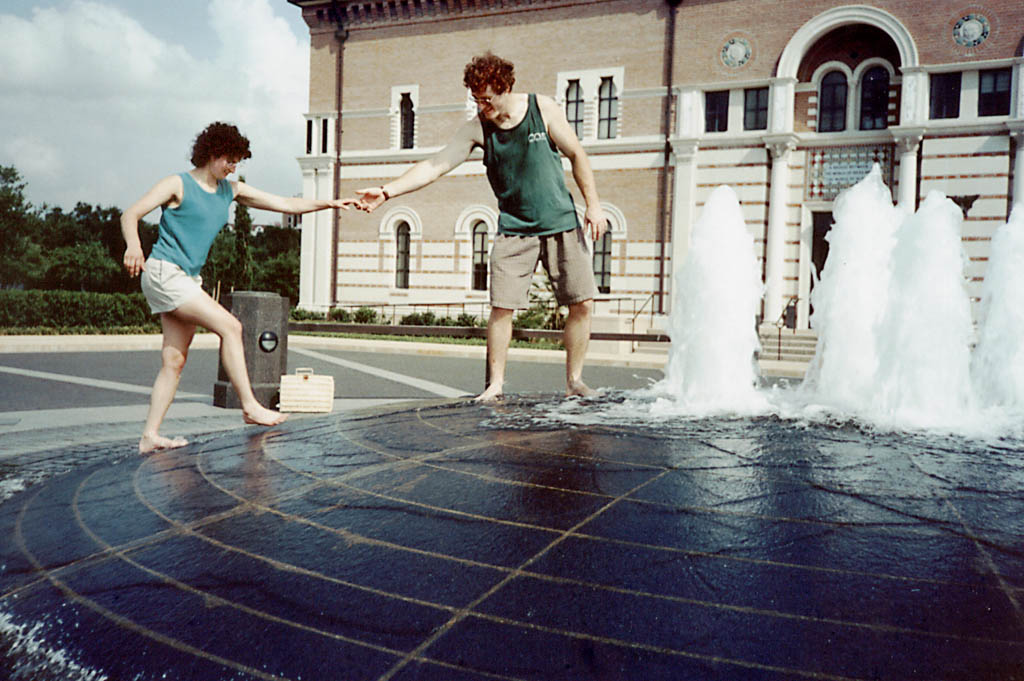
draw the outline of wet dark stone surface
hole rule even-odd
[[[598,417],[561,423],[546,416],[556,398],[537,395],[486,408],[467,402],[437,402],[297,420],[272,431],[242,430],[199,438],[186,448],[144,457],[125,455],[124,443],[49,453],[5,467],[0,477],[32,473],[33,484],[0,504],[0,663],[8,678],[209,679],[449,679],[627,679],[940,679],[1008,681],[1024,678],[1024,453],[1014,442],[991,445],[956,439],[881,435],[852,428],[799,424],[768,418],[629,425]],[[55,652],[41,658],[31,646]]]

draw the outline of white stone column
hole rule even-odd
[[[903,69],[902,74],[900,127],[922,125],[928,121],[928,95],[929,75],[918,68]]]
[[[308,310],[325,311],[330,305],[331,266],[335,266],[331,251],[333,225],[331,211],[316,211],[303,215],[301,226],[300,257],[300,285],[298,307]],[[304,160],[300,161],[303,172],[303,197],[313,199],[331,195],[331,170],[328,163]]]
[[[784,293],[784,259],[788,194],[790,173],[789,162],[792,150],[796,147],[796,139],[791,134],[777,137],[770,136],[765,138],[766,145],[772,157],[772,161],[768,223],[765,253],[766,289],[763,322],[768,323],[776,321],[782,313]]]
[[[772,134],[791,133],[794,129],[795,86],[798,81],[794,78],[776,78],[771,81],[770,92],[770,109],[769,130]]]
[[[672,147],[674,159],[674,178],[671,223],[671,266],[666,269],[671,284],[667,287],[670,295],[670,301],[676,301],[676,279],[674,274],[682,265],[687,255],[691,231],[695,220],[696,192],[696,177],[697,173],[696,162],[699,143],[695,139],[679,140],[672,140]],[[671,310],[671,304],[665,311]]]
[[[1010,128],[1010,136],[1015,145],[1015,159],[1013,169],[1013,176],[1012,197],[1014,206],[1020,206],[1024,211],[1024,120],[1011,122],[1007,124]]]
[[[917,154],[919,146],[923,138],[923,129],[899,130],[893,129],[892,133],[895,141],[899,162],[898,197],[897,204],[912,214],[916,209],[917,203]]]

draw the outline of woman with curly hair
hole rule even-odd
[[[202,289],[199,273],[216,236],[228,220],[231,201],[253,208],[298,214],[330,208],[347,208],[360,205],[356,200],[315,200],[293,197],[287,198],[264,192],[240,182],[226,180],[240,161],[251,157],[248,139],[233,125],[215,121],[197,136],[191,152],[192,170],[163,178],[121,215],[121,229],[127,245],[122,264],[132,277],[141,274],[141,287],[153,313],[160,315],[163,334],[161,367],[154,384],[146,423],[139,444],[140,453],[187,445],[185,438],[166,438],[158,432],[174,396],[197,324],[221,336],[221,362],[242,404],[244,422],[273,427],[287,417],[260,404],[252,391],[244,358],[241,322]],[[147,260],[143,253],[138,230],[139,220],[157,207],[162,207],[158,238]]]

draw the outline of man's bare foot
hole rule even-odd
[[[589,387],[581,381],[576,381],[578,382],[571,383],[567,386],[566,397],[576,397],[591,398],[599,395],[599,391]]]
[[[502,384],[495,384],[493,383],[487,387],[484,392],[474,398],[473,402],[484,403],[495,402],[503,397]]]
[[[280,424],[288,418],[288,415],[258,405],[248,409],[243,408],[243,418],[246,424],[250,424],[266,426],[272,426]]]
[[[187,440],[180,437],[171,439],[155,434],[143,434],[139,444],[139,453],[144,454],[152,452],[152,451],[182,447],[188,444]]]

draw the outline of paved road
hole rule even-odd
[[[58,343],[44,352],[3,352],[0,347],[0,457],[65,446],[123,440],[128,443],[140,432],[152,384],[160,363],[159,352],[153,349],[124,350],[113,340],[105,341],[112,349],[105,349],[101,338],[90,350],[80,350],[70,341],[65,352]],[[335,378],[335,407],[338,411],[398,401],[472,396],[483,388],[484,369],[481,347],[431,349],[423,344],[384,343],[304,342],[295,336],[290,340],[288,371],[304,366]],[[176,400],[168,414],[165,433],[187,435],[241,427],[240,412],[212,407],[212,392],[218,366],[217,347],[208,341],[195,343],[183,373]],[[529,352],[510,359],[505,391],[516,394],[557,393],[564,387],[564,366],[561,353]],[[640,388],[662,377],[661,369],[610,365],[606,360],[587,367],[586,378],[591,385],[622,389]]]

